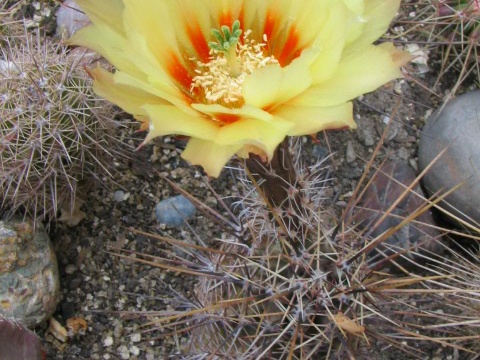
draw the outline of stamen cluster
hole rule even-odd
[[[203,92],[207,103],[212,104],[216,103],[230,107],[235,107],[243,105],[242,89],[242,85],[247,75],[251,74],[255,70],[271,64],[275,64],[279,62],[271,55],[267,55],[266,46],[266,36],[263,37],[264,42],[258,43],[254,40],[248,38],[252,30],[247,30],[244,34],[242,43],[237,42],[235,50],[237,55],[240,71],[238,76],[233,76],[224,52],[213,48],[210,51],[210,57],[208,62],[204,63],[200,61],[196,62],[197,69],[194,70],[198,75],[193,78],[190,90],[201,89]]]

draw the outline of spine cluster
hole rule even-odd
[[[94,95],[88,75],[78,64],[79,58],[70,58],[66,49],[50,40],[24,32],[21,38],[11,39],[3,38],[7,45],[2,47],[0,59],[0,199],[2,207],[12,212],[20,208],[34,215],[47,215],[55,218],[59,207],[73,212],[76,199],[79,182],[103,166],[109,154],[107,149],[108,131],[111,127],[112,107]]]

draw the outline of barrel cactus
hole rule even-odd
[[[8,40],[0,55],[0,199],[2,208],[13,212],[21,208],[27,213],[46,216],[53,220],[61,208],[71,213],[75,208],[78,184],[100,168],[105,168],[106,161],[111,158],[107,147],[109,130],[112,126],[112,106],[97,98],[93,93],[88,75],[79,63],[81,58],[68,56],[67,49],[46,38],[26,33],[23,37]]]

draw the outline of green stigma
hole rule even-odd
[[[221,31],[214,29],[211,30],[211,34],[216,38],[217,42],[209,42],[208,44],[210,48],[219,52],[224,53],[224,55],[227,60],[227,64],[230,70],[230,75],[234,77],[238,76],[240,73],[240,67],[239,60],[237,56],[236,46],[242,31],[240,28],[240,20],[235,20],[233,24],[231,29],[227,26],[221,26]]]
[[[208,42],[209,47],[220,52],[227,53],[230,49],[235,47],[242,32],[240,28],[240,22],[241,21],[237,20],[233,23],[232,30],[227,26],[222,26],[220,31],[216,29],[212,29],[211,33],[216,39],[219,43],[213,42]]]

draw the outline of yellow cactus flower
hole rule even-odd
[[[218,176],[225,163],[235,154],[245,158],[250,153],[256,153],[268,161],[281,141],[287,136],[305,135],[332,128],[355,127],[350,100],[401,76],[400,67],[410,58],[389,43],[372,45],[386,30],[399,6],[400,0],[119,0],[76,0],[93,23],[76,33],[69,43],[91,48],[105,57],[116,68],[113,73],[99,67],[91,70],[96,92],[135,116],[149,132],[145,142],[157,136],[176,134],[190,137],[182,156],[191,163],[201,165],[209,175]]]

